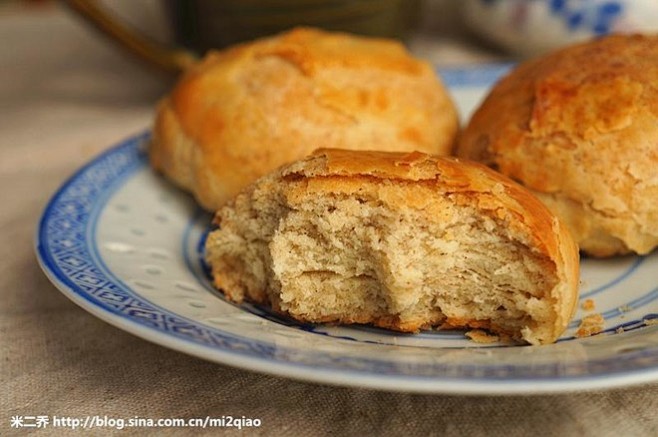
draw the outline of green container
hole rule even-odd
[[[312,26],[328,30],[349,32],[364,35],[394,38],[402,40],[406,39],[420,17],[420,0],[221,0],[169,0],[169,10],[178,43],[201,54],[209,49],[226,47],[233,44],[284,31],[296,26]]]

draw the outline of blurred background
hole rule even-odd
[[[210,47],[217,47],[256,35],[273,32],[297,22],[364,33],[402,38],[415,54],[427,59],[441,69],[524,59],[571,42],[615,31],[655,31],[658,24],[658,1],[652,0],[350,0],[106,0],[90,1],[0,0],[0,133],[0,158],[14,150],[22,161],[43,152],[38,145],[50,149],[56,144],[84,139],[80,146],[91,154],[100,147],[150,125],[154,103],[172,86],[175,76],[157,63],[163,60],[171,73]],[[144,62],[149,50],[159,53],[150,63]],[[29,151],[21,150],[20,144],[31,144]],[[96,25],[90,25],[89,16],[95,17]],[[61,154],[53,154],[53,159],[64,159]],[[135,43],[133,34],[142,35]],[[122,49],[116,39],[124,41]]]
[[[88,18],[99,11],[90,10],[95,5],[109,17],[111,22],[102,17],[103,24],[115,31],[120,25],[132,33],[141,35],[164,47],[184,47],[199,54],[210,48],[222,47],[239,41],[277,32],[300,23],[336,30],[341,30],[403,39],[416,53],[439,65],[449,65],[493,61],[507,56],[466,28],[461,1],[447,0],[242,0],[139,0],[56,1],[50,0],[0,0],[0,28],[8,31],[9,21],[30,20],[39,24],[39,30],[33,30],[52,37],[54,32],[67,32],[79,38],[104,39],[105,44],[116,44],[116,33],[112,42],[101,34]],[[17,31],[20,24],[14,23],[13,30]],[[86,14],[87,22],[81,17]]]
[[[66,21],[71,26],[84,27],[87,37],[96,38],[101,34],[92,35],[92,27],[110,36],[114,43],[122,43],[127,51],[167,69],[167,63],[185,63],[189,51],[199,55],[208,50],[275,33],[300,24],[371,35],[402,39],[417,54],[439,66],[524,58],[537,55],[565,44],[612,32],[654,31],[658,30],[658,3],[654,0],[330,0],[67,0],[60,2],[51,0],[0,0],[0,11],[3,29],[8,25],[7,20],[29,16],[42,19],[44,26],[52,25],[52,21]],[[172,53],[172,47],[186,50]]]

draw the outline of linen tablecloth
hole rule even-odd
[[[319,385],[250,372],[200,360],[141,340],[109,325],[82,310],[57,291],[40,270],[34,257],[33,240],[37,221],[48,198],[74,170],[110,145],[150,126],[154,104],[172,83],[133,62],[57,6],[32,9],[0,7],[0,331],[1,368],[0,435],[21,435],[37,428],[10,428],[12,417],[34,422],[38,416],[76,417],[94,415],[116,418],[184,418],[227,415],[260,419],[261,427],[244,430],[248,435],[499,435],[658,436],[658,384],[621,389],[545,396],[475,396],[421,395]],[[107,428],[95,434],[115,433],[123,435],[180,435],[200,431],[187,428],[133,429],[115,430]],[[448,63],[475,59],[456,44],[432,53]],[[68,429],[51,426],[38,429],[45,435],[63,435]],[[240,430],[213,428],[204,433],[240,434]]]

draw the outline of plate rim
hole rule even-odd
[[[532,378],[509,380],[475,379],[440,377],[411,377],[403,375],[387,376],[374,376],[370,374],[347,370],[339,370],[331,374],[321,372],[297,363],[283,363],[258,357],[241,356],[232,352],[213,348],[187,340],[173,341],[170,335],[125,318],[119,317],[79,296],[65,284],[61,283],[43,263],[39,257],[39,263],[45,274],[55,287],[78,306],[110,325],[157,345],[204,360],[244,370],[313,383],[390,391],[432,394],[483,395],[536,395],[566,393],[576,391],[586,391],[605,390],[620,387],[627,387],[652,382],[658,379],[658,368],[634,370],[613,375],[590,375],[552,379],[536,379]],[[579,382],[578,386],[570,386],[570,382]],[[647,379],[647,375],[655,375],[652,379]]]

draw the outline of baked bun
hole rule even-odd
[[[482,165],[417,153],[366,152],[330,149],[321,151],[259,179],[215,215],[220,228],[210,233],[206,245],[206,259],[212,270],[215,285],[233,302],[251,301],[268,305],[303,322],[365,323],[410,333],[429,327],[456,328],[483,328],[502,335],[536,344],[553,342],[563,332],[574,310],[577,296],[579,262],[577,248],[568,232],[543,204],[522,187]]]
[[[170,94],[159,103],[150,152],[152,165],[183,187],[193,192],[202,206],[214,211],[254,180],[281,165],[304,157],[317,148],[329,146],[340,148],[411,151],[416,150],[437,154],[451,154],[458,126],[455,106],[430,65],[414,58],[398,42],[302,28],[290,32],[212,53],[186,73]]]
[[[583,252],[600,257],[631,252],[647,254],[658,245],[658,36],[630,36],[614,35],[564,49],[520,65],[498,83],[475,113],[462,136],[456,151],[458,156],[481,161],[530,188],[569,228]]]

